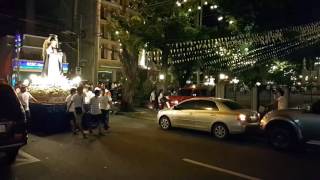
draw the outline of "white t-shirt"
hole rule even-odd
[[[25,92],[23,93],[19,93],[19,98],[21,102],[21,103],[25,109],[23,110],[28,111],[30,110],[29,105],[29,101],[32,96],[29,92]]]
[[[101,114],[100,106],[100,102],[101,98],[99,97],[94,97],[90,99],[90,114],[96,115]]]
[[[161,99],[164,97],[163,94],[164,93],[160,93],[158,97],[158,103],[161,103]]]
[[[85,99],[84,95],[83,95],[76,94],[72,96],[71,100],[73,101],[74,107],[74,108],[78,107],[82,107],[83,112],[84,110],[83,106],[84,104],[84,99]]]
[[[112,101],[112,100],[111,96],[106,95],[104,96],[100,96],[100,108],[104,110],[109,110],[111,108],[110,104]]]
[[[278,110],[287,109],[288,107],[288,103],[287,99],[283,96],[279,96],[281,97],[278,97],[277,102],[278,100]]]
[[[89,91],[85,93],[85,104],[89,104],[91,99],[92,98],[96,95],[91,91]]]
[[[75,110],[74,111],[75,107],[73,102],[72,105],[71,103],[72,101],[72,96],[74,95],[68,95],[65,101],[67,105],[67,107],[68,109],[69,107],[68,112],[74,112]],[[71,104],[71,106],[69,105]]]
[[[156,95],[154,91],[152,91],[150,97],[150,102],[155,101],[156,97]]]

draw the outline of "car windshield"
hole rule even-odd
[[[230,109],[233,110],[243,109],[243,107],[239,104],[235,102],[231,101],[222,101],[222,103]]]

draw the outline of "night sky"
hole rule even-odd
[[[41,34],[41,32],[52,31],[62,30],[72,28],[66,25],[71,25],[70,21],[72,20],[73,8],[72,9],[73,0],[32,0],[35,2],[34,13],[34,20],[26,19],[27,10],[27,4],[31,0],[0,0],[0,36],[8,34],[13,34],[16,32],[20,32],[24,33],[26,30],[26,22],[35,26],[35,30],[36,34]],[[66,23],[67,20],[70,23]]]
[[[221,0],[220,4],[223,6],[226,12],[232,14],[234,17],[243,19],[249,21],[253,19],[255,20],[255,26],[261,31],[266,30],[294,25],[303,24],[318,21],[320,20],[320,0],[238,0]],[[35,17],[38,22],[34,22],[43,29],[53,29],[52,25],[61,26],[65,17],[69,19],[72,14],[72,5],[73,0],[35,0]],[[26,3],[29,0],[0,0],[0,35],[9,34],[14,34],[15,31],[23,32],[25,27]],[[209,26],[215,26],[217,23],[216,19],[217,14],[207,12],[204,18],[205,24]]]

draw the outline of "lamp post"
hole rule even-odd
[[[236,78],[238,77],[236,77],[229,82],[234,85],[233,86],[234,99],[236,102],[236,94],[237,84],[239,83],[239,79]]]

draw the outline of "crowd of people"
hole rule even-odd
[[[109,116],[112,105],[112,98],[111,93],[102,82],[96,87],[95,88],[91,85],[82,85],[76,88],[71,88],[69,95],[65,98],[66,107],[67,119],[70,120],[73,134],[77,135],[79,131],[85,139],[88,133],[87,132],[92,135],[94,127],[98,129],[98,135],[104,135],[104,131],[106,131],[110,128],[109,123]],[[31,125],[30,100],[38,104],[38,100],[31,95],[28,91],[27,86],[20,84],[15,85],[15,90],[22,105],[26,114],[28,129],[31,130]]]
[[[177,92],[174,90],[169,90],[166,94],[163,89],[160,89],[158,92],[156,88],[154,88],[150,94],[149,102],[151,106],[151,108],[157,111],[166,108],[170,108],[170,106],[168,96],[172,96],[177,95]]]
[[[103,87],[96,87],[94,90],[91,86],[87,87],[79,86],[77,89],[73,88],[70,91],[70,95],[66,99],[67,108],[68,116],[71,122],[72,126],[72,130],[75,135],[77,135],[79,131],[82,134],[83,138],[87,138],[87,133],[85,133],[84,129],[88,129],[89,133],[92,135],[94,126],[91,124],[95,123],[98,130],[98,135],[104,135],[103,131],[107,131],[110,128],[109,123],[109,115],[112,103],[112,99],[111,94],[109,90]]]

